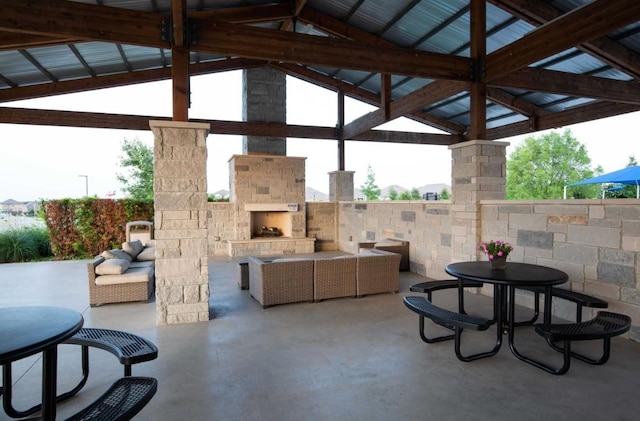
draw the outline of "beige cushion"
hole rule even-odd
[[[155,262],[153,261],[143,261],[137,260],[130,263],[129,269],[134,268],[145,267],[149,267],[154,268],[155,264]]]
[[[154,261],[155,259],[155,247],[146,247],[137,255],[136,260],[139,261]]]
[[[134,261],[137,257],[142,251],[144,247],[141,241],[139,240],[133,240],[135,241],[126,242],[122,244],[122,246],[123,250],[131,256]]]
[[[386,238],[376,243],[375,246],[395,246],[402,245],[402,242],[400,241]]]
[[[130,261],[123,259],[108,259],[96,266],[95,271],[97,275],[118,275],[124,273],[128,269],[130,265]]]
[[[111,259],[118,259],[127,260],[131,262],[132,261],[132,257],[127,253],[123,250],[119,249],[112,249],[114,250],[109,250],[105,251],[100,255],[106,259],[104,260]]]
[[[145,282],[149,282],[153,278],[154,272],[153,267],[139,267],[137,268],[131,268],[124,273],[119,275],[101,276],[97,277],[95,281],[96,285],[108,285],[132,283]]]
[[[277,258],[279,259],[274,259],[271,263],[290,262],[308,261],[313,259],[305,258]]]

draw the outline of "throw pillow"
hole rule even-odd
[[[145,247],[138,255],[136,258],[137,261],[154,261],[155,259],[155,247]]]
[[[126,242],[122,244],[122,246],[123,250],[131,256],[134,261],[137,257],[139,253],[140,254],[144,248],[141,241],[140,240],[136,240],[134,241]]]
[[[118,275],[124,273],[129,267],[130,263],[128,260],[120,259],[108,259],[96,266],[95,271],[97,275]]]
[[[127,253],[123,250],[119,249],[111,249],[113,250],[108,250],[104,252],[100,255],[106,259],[104,260],[113,259],[118,259],[127,260],[130,262],[132,261],[132,257]]]

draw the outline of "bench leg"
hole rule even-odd
[[[454,345],[456,357],[460,360],[464,362],[468,362],[483,358],[489,357],[495,355],[499,350],[501,346],[501,338],[499,337],[493,349],[489,351],[479,353],[466,356],[461,353],[461,336],[463,329],[457,326],[455,329],[455,345]]]
[[[602,355],[598,358],[592,358],[582,354],[575,352],[571,351],[570,353],[572,357],[593,365],[601,365],[605,364],[608,360],[610,356],[610,342],[611,338],[603,338],[603,351]],[[564,348],[559,346],[555,343],[547,341],[551,347],[555,350],[559,352],[564,352]],[[565,343],[568,341],[564,341]]]
[[[435,343],[453,339],[457,336],[454,334],[445,335],[433,338],[429,338],[426,334],[425,329],[425,317],[420,315],[419,316],[419,333],[422,340],[427,343]],[[454,328],[442,324],[438,324],[444,327],[450,329],[454,329]]]

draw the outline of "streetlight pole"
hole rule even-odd
[[[85,179],[85,197],[88,197],[88,175],[77,175],[80,177],[84,177]]]

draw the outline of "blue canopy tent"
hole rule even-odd
[[[588,184],[601,184],[606,183],[630,185],[636,185],[636,197],[640,199],[640,166],[632,166],[620,170],[605,174],[592,178],[569,184],[564,188],[564,199],[566,199],[566,188],[570,186],[576,186]],[[604,198],[604,191],[603,196]]]

